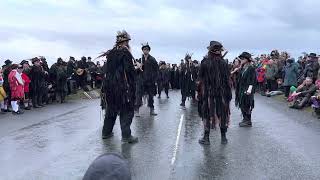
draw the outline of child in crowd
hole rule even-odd
[[[265,73],[266,71],[264,67],[262,66],[260,67],[258,67],[256,71],[257,71],[257,77],[258,87],[259,91],[262,96],[265,96],[265,88],[266,90],[265,85]]]
[[[4,91],[3,84],[4,82],[2,74],[2,70],[0,68],[0,109],[1,109],[0,113],[4,113],[4,100],[6,97],[6,92]]]
[[[11,99],[12,113],[15,115],[23,114],[23,112],[19,107],[19,106],[18,102],[22,101],[24,98],[24,83],[22,77],[21,77],[23,69],[22,65],[18,65],[14,64],[13,66],[12,64],[12,70],[9,75],[9,80],[11,92]]]

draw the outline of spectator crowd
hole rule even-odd
[[[296,60],[290,56],[287,52],[280,52],[277,50],[273,50],[269,55],[265,54],[255,58],[253,62],[256,69],[257,80],[256,89],[263,96],[271,97],[273,96],[284,95],[285,100],[287,101],[290,108],[301,109],[311,106],[314,110],[318,117],[320,117],[320,69],[319,62],[320,58],[314,53],[309,54],[305,53]],[[236,86],[237,70],[241,65],[239,59],[235,59],[230,66],[232,74],[232,82],[233,86]]]
[[[47,61],[44,57],[36,57],[28,60],[23,60],[20,64],[15,64],[10,60],[6,60],[0,71],[0,101],[1,115],[10,112],[15,115],[23,114],[25,110],[30,110],[33,108],[41,108],[54,102],[64,103],[66,96],[76,92],[79,87],[86,91],[89,90],[88,86],[100,88],[102,81],[102,68],[99,62],[96,63],[92,62],[90,57],[83,57],[77,62],[74,57],[70,57],[68,63],[61,58],[58,58],[56,62],[49,68]]]
[[[15,64],[10,60],[6,60],[0,71],[0,106],[2,114],[10,112],[16,115],[21,114],[26,110],[30,110],[33,108],[40,108],[53,102],[64,103],[67,95],[75,93],[80,88],[87,92],[90,88],[101,88],[104,75],[103,67],[98,60],[95,64],[90,57],[82,57],[79,61],[72,57],[66,62],[62,58],[58,58],[56,62],[49,68],[45,57],[36,57],[29,60],[24,60],[19,64]],[[281,52],[274,50],[269,54],[263,54],[255,58],[252,62],[256,69],[257,82],[256,86],[257,92],[264,96],[270,97],[274,96],[283,95],[290,108],[301,109],[311,106],[320,118],[320,73],[319,56],[314,53],[305,53],[296,60],[290,56],[287,52]],[[183,73],[184,61],[182,60],[180,64],[171,64],[160,61],[159,75],[163,80],[159,79],[157,84],[169,84],[166,86],[157,89],[160,98],[162,89],[165,88],[167,96],[169,86],[173,89],[180,89],[183,81]],[[230,65],[231,73],[231,78],[230,82],[235,89],[240,66],[241,67],[240,59],[236,58]],[[197,60],[191,62],[190,67],[194,67],[193,70],[200,66]],[[166,83],[161,82],[166,81]]]

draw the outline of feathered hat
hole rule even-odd
[[[273,50],[270,55],[271,55],[271,57],[275,58],[279,58],[280,55],[278,50]]]
[[[141,49],[143,50],[144,48],[148,48],[150,52],[151,48],[148,43],[148,42],[145,43],[141,43],[142,47]]]
[[[127,41],[131,40],[131,38],[129,34],[124,30],[120,31],[117,32],[116,40],[116,44],[117,44]]]
[[[186,53],[185,58],[185,60],[187,60],[191,59],[193,54]]]

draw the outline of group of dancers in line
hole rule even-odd
[[[105,56],[107,60],[103,68],[105,76],[103,81],[102,92],[102,106],[105,111],[104,124],[102,132],[102,139],[108,139],[113,137],[113,129],[117,116],[120,115],[120,123],[122,134],[122,141],[126,143],[138,143],[138,138],[132,135],[130,126],[135,113],[139,117],[139,109],[142,105],[143,96],[147,96],[148,105],[151,117],[156,115],[154,108],[154,97],[157,91],[156,85],[160,75],[166,75],[165,66],[162,74],[161,67],[165,65],[160,63],[160,70],[159,65],[154,57],[150,55],[151,48],[148,43],[142,45],[143,56],[137,60],[132,56],[129,43],[131,39],[130,35],[125,31],[118,31],[116,38],[116,42],[113,48],[102,54],[100,57]],[[205,145],[209,145],[210,141],[209,137],[211,128],[219,126],[221,133],[221,144],[229,143],[226,135],[230,120],[230,103],[232,99],[232,89],[230,83],[230,78],[231,74],[228,63],[224,58],[225,50],[222,44],[216,41],[211,41],[208,47],[208,53],[201,62],[199,66],[192,65],[191,56],[187,54],[185,58],[185,62],[180,67],[180,71],[181,77],[180,82],[182,98],[181,106],[185,106],[185,102],[188,96],[197,100],[198,104],[198,112],[203,121],[204,129],[203,136],[199,139],[199,143]],[[235,100],[236,106],[240,108],[244,119],[239,124],[240,127],[252,127],[251,114],[254,107],[254,98],[256,79],[255,69],[252,65],[252,58],[249,52],[244,52],[238,57],[241,61],[241,68],[236,69],[239,75],[237,79],[236,94]],[[165,88],[168,99],[169,97],[167,91],[169,85],[165,83],[160,85],[158,82],[158,92]]]

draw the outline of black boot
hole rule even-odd
[[[23,109],[27,110],[31,110],[30,106],[28,106]]]
[[[185,101],[182,101],[180,105],[180,106],[185,107]]]
[[[102,139],[108,139],[114,136],[114,133],[112,131],[111,133],[106,135],[102,134]]]
[[[151,108],[150,111],[150,115],[153,116],[157,116],[157,114],[155,113],[153,108]]]
[[[239,124],[240,127],[252,127],[251,118],[251,114],[245,113],[244,116],[244,120],[241,122]]]
[[[122,138],[122,142],[125,143],[133,144],[134,143],[138,143],[138,138],[133,136],[131,136],[127,138]]]
[[[17,112],[13,111],[12,112],[13,115],[20,115],[24,113],[23,111],[19,110]]]
[[[199,139],[199,143],[203,145],[210,145],[209,134],[211,133],[207,131],[205,131],[203,138]]]
[[[242,127],[251,127],[250,124],[251,124],[250,120],[250,116],[249,115],[246,111],[242,111],[242,114],[243,118],[242,122],[239,123],[239,126]]]
[[[226,138],[226,134],[227,130],[223,128],[220,129],[221,133],[221,144],[227,144],[228,143],[228,139]]]

